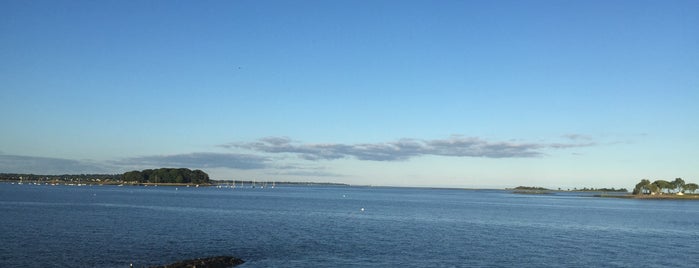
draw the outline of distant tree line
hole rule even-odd
[[[90,181],[99,181],[103,182],[114,181],[122,181],[122,174],[79,174],[47,175],[28,174],[12,173],[0,173],[0,180],[11,181],[37,181],[42,182],[59,181],[63,182],[72,181],[81,181],[85,182]]]
[[[592,192],[627,192],[629,191],[625,188],[623,188],[617,189],[613,187],[611,188],[589,188],[586,187],[581,189],[576,189],[573,191],[578,191],[587,192],[591,191]]]
[[[629,191],[625,188],[615,189],[617,188],[589,188],[585,187],[580,189],[576,188],[575,187],[573,191],[580,192],[627,192]],[[542,187],[520,186],[514,188],[515,190],[532,191],[548,191],[551,190],[543,187]],[[558,188],[558,191],[561,191],[561,188]],[[572,191],[569,188],[568,191]]]
[[[210,183],[208,174],[200,170],[192,170],[184,168],[162,168],[158,169],[148,169],[141,171],[132,171],[124,173],[122,177],[125,182],[150,183],[181,183],[202,184],[206,184]]]
[[[681,178],[676,178],[674,181],[658,180],[651,182],[647,179],[643,179],[638,183],[636,185],[633,191],[633,195],[652,194],[661,194],[665,193],[670,194],[683,194],[686,192],[690,192],[694,193],[699,187],[696,183],[687,183]]]
[[[518,186],[513,189],[518,190],[535,191],[545,191],[549,190],[549,189],[542,187],[523,186],[522,186]]]

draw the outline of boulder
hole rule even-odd
[[[150,268],[226,268],[236,266],[245,262],[240,259],[234,257],[228,256],[218,256],[216,257],[200,258],[188,260],[185,260],[166,265],[160,266],[153,266]]]

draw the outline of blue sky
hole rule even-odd
[[[699,180],[699,11],[698,1],[0,1],[0,172],[22,172],[42,174],[81,173],[115,173],[151,167],[185,167],[202,169],[217,179],[241,179],[338,182],[379,185],[469,187],[509,187],[526,184],[553,187],[631,187],[642,178]]]

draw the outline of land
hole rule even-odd
[[[179,185],[183,186],[188,185],[212,185],[208,175],[204,172],[200,170],[191,170],[184,168],[161,168],[159,169],[148,169],[141,171],[132,171],[121,174],[74,174],[52,175],[21,174],[17,173],[0,173],[0,181],[37,184],[64,185],[140,185],[144,186],[155,185],[170,185],[175,186]]]
[[[614,198],[630,199],[651,200],[699,200],[699,194],[691,194],[677,195],[673,194],[651,195],[631,195],[633,194],[625,195],[609,195],[602,194],[598,195],[595,195],[595,197]]]
[[[209,175],[201,170],[192,170],[185,168],[161,168],[157,169],[148,169],[140,171],[134,171],[126,172],[121,176],[123,181],[127,182],[148,183],[157,183],[202,184],[210,184]]]
[[[508,189],[508,190],[512,190],[512,193],[519,194],[535,194],[533,195],[552,194],[552,190],[542,187],[521,186],[519,186],[512,189]]]
[[[582,188],[580,189],[574,188],[574,190],[560,190],[562,189],[555,190],[542,187],[522,186],[517,187],[505,190],[512,190],[513,193],[520,194],[551,194],[555,192],[622,192],[624,193],[629,192],[624,188],[619,189],[611,188]]]
[[[91,185],[114,185],[123,184],[122,174],[74,174],[52,175],[23,174],[17,173],[0,173],[0,181],[9,182],[42,184],[65,185],[73,184],[74,185],[80,184]]]
[[[653,182],[647,179],[643,179],[638,183],[636,185],[632,193],[633,194],[627,198],[641,199],[664,200],[699,200],[699,194],[695,194],[699,186],[695,183],[687,183],[681,178],[677,178],[673,181],[663,180],[656,180]]]
[[[231,186],[262,187],[274,185],[321,186],[351,186],[347,184],[339,183],[315,182],[264,181],[256,180],[210,180],[204,171],[179,168],[162,168],[127,172],[123,174],[79,174],[45,175],[10,173],[0,173],[0,182],[22,183],[40,185],[74,185],[78,186],[97,185],[142,186],[174,186],[189,187],[210,186],[227,187]],[[680,177],[671,182],[662,180],[651,182],[643,179],[634,189],[633,194],[623,195],[619,193],[629,193],[625,188],[577,188],[565,190],[555,190],[542,187],[522,186],[504,189],[516,194],[546,195],[561,192],[599,192],[595,197],[653,200],[699,200],[699,195],[696,191],[698,187],[693,183],[685,183]]]
[[[74,174],[52,175],[23,174],[17,173],[0,173],[0,182],[35,184],[48,185],[70,185],[77,186],[100,185],[142,186],[214,186],[243,185],[247,186],[280,185],[315,186],[351,186],[348,184],[340,183],[318,182],[304,182],[253,180],[208,180],[204,182],[199,181],[181,182],[171,182],[162,176],[158,177],[157,182],[155,176],[143,176],[144,172],[136,173],[131,171],[133,178],[124,180],[124,174]],[[175,175],[175,181],[177,181],[177,175]],[[154,172],[148,172],[152,175]]]

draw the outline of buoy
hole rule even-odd
[[[365,209],[363,208],[359,209],[363,212]]]

